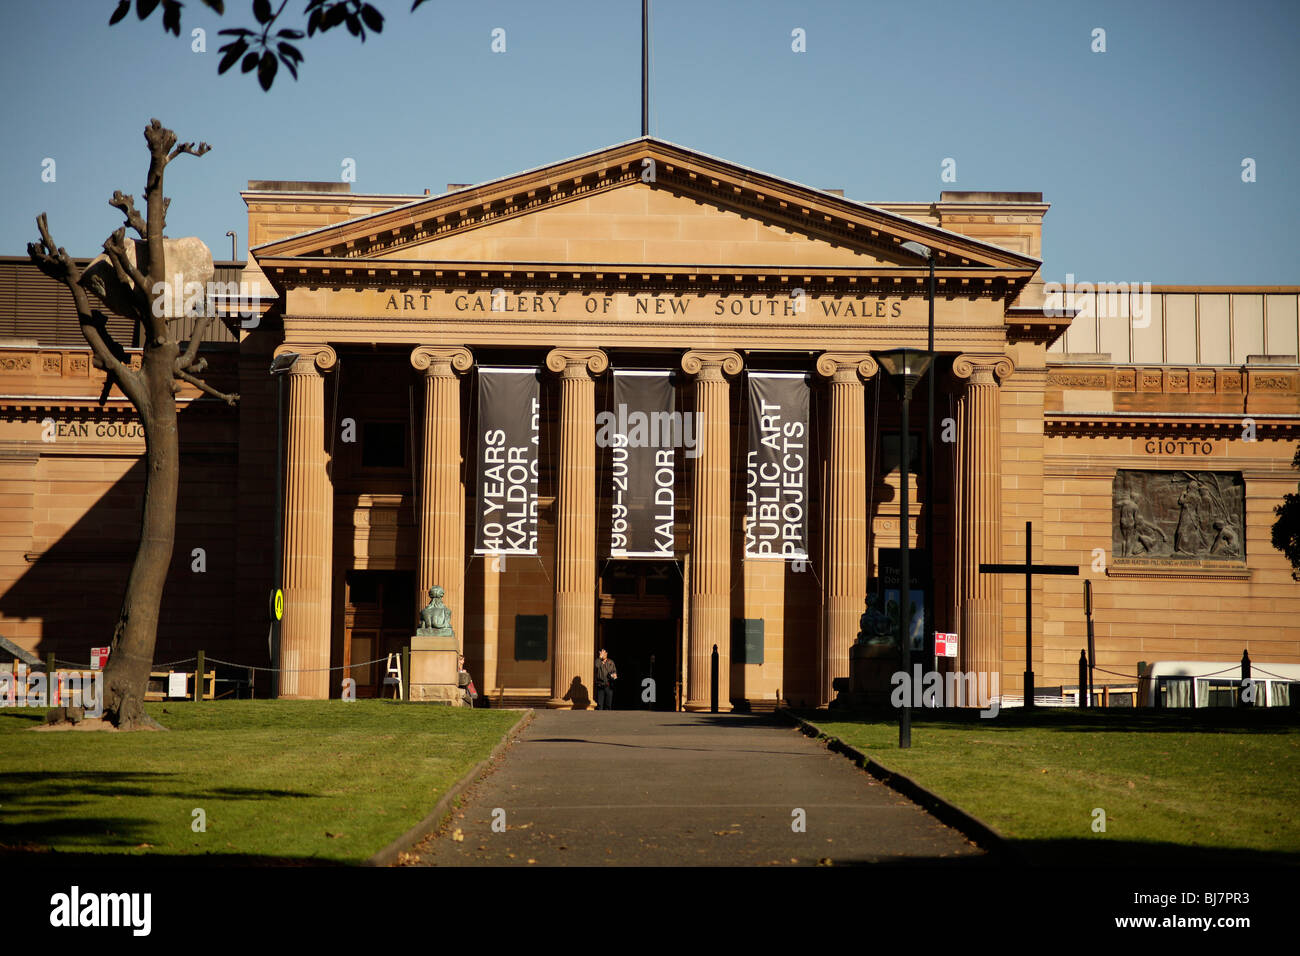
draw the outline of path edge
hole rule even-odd
[[[504,734],[489,754],[458,780],[438,802],[426,817],[391,843],[363,861],[360,865],[370,867],[386,867],[395,862],[400,854],[425,838],[428,834],[437,830],[453,808],[454,801],[472,784],[510,747],[514,740],[535,716],[535,711],[529,708]]]
[[[995,828],[925,787],[906,775],[890,769],[838,738],[827,734],[814,724],[783,707],[777,712],[793,723],[804,734],[824,743],[828,750],[841,754],[885,785],[916,803],[941,822],[957,830],[1001,862],[1021,862],[1021,856],[1009,840]]]

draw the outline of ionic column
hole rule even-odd
[[[276,354],[295,352],[301,355],[288,372],[288,407],[286,428],[282,583],[284,607],[280,628],[279,669],[279,697],[293,699],[327,699],[330,695],[331,570],[332,548],[332,487],[327,471],[324,426],[324,372],[335,365],[337,356],[331,347],[285,344],[276,349]]]
[[[964,672],[998,673],[1001,681],[1003,646],[1001,627],[1001,576],[980,573],[979,564],[1001,561],[1001,511],[999,378],[1009,377],[1015,366],[1005,355],[960,355],[953,362],[954,377],[967,383],[960,397],[957,458],[959,463],[957,497],[958,523],[956,569],[956,597],[959,614],[959,667]]]
[[[561,375],[560,455],[557,467],[555,593],[554,639],[551,705],[557,707],[594,706],[596,554],[595,477],[595,411],[593,374],[603,373],[608,367],[607,355],[598,349],[556,349],[547,354],[546,367]],[[576,677],[588,698],[575,700],[569,691]]]
[[[445,589],[445,602],[452,610],[452,625],[463,653],[465,647],[464,620],[464,487],[462,478],[460,384],[457,373],[467,371],[473,364],[472,354],[463,347],[441,348],[421,346],[412,351],[410,358],[413,367],[424,372],[424,418],[418,523],[419,529],[419,550],[417,612],[428,602],[428,588],[438,584]]]
[[[828,704],[834,696],[833,678],[849,676],[849,650],[857,634],[867,589],[868,531],[866,509],[866,460],[863,380],[875,375],[879,366],[868,353],[826,353],[819,357],[816,364],[819,374],[830,379],[830,448],[823,495],[825,569],[823,573],[823,638],[819,651],[819,694],[821,703]]]
[[[695,429],[699,454],[695,461],[692,506],[689,653],[686,710],[707,712],[711,705],[711,655],[715,644],[719,653],[719,711],[730,711],[729,687],[731,614],[730,461],[730,417],[729,386],[724,375],[737,375],[743,367],[741,356],[731,351],[691,350],[682,355],[681,366],[686,373],[695,376]]]

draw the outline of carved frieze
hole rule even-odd
[[[1236,371],[1229,371],[1221,370],[1218,372],[1219,392],[1238,393],[1241,391],[1241,373]]]
[[[1292,387],[1291,377],[1287,375],[1255,375],[1251,382],[1253,389],[1263,391],[1286,391]]]
[[[1048,387],[1105,389],[1110,387],[1108,376],[1106,372],[1076,372],[1054,371],[1049,374],[1047,382]]]
[[[1240,566],[1245,560],[1245,505],[1244,484],[1241,472],[1174,470],[1118,470],[1114,481],[1112,551],[1114,564],[1214,566],[1225,562]]]

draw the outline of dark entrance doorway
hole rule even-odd
[[[389,653],[400,653],[413,632],[412,598],[415,586],[415,574],[408,571],[375,571],[351,570],[347,573],[344,619],[345,659],[346,675],[356,679],[356,693],[358,697],[381,697],[385,672],[384,661]]]
[[[620,560],[608,562],[601,576],[599,647],[605,648],[617,666],[618,678],[614,683],[614,707],[619,710],[642,709],[673,711],[676,707],[680,669],[680,638],[682,579],[677,562]],[[653,689],[653,702],[643,699],[651,685]]]

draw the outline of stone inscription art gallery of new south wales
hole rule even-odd
[[[1008,702],[1024,691],[1027,596],[1036,688],[1074,688],[1087,633],[1083,584],[1091,583],[1097,686],[1130,703],[1140,667],[1164,660],[1300,664],[1300,589],[1269,537],[1274,508],[1298,480],[1291,467],[1300,419],[1297,287],[1147,286],[1059,291],[1040,272],[1045,203],[1040,193],[943,192],[936,202],[863,203],[646,137],[512,176],[431,196],[359,194],[343,183],[249,181],[247,262],[216,263],[219,276],[241,284],[253,307],[214,324],[203,347],[211,383],[242,397],[233,409],[186,386],[179,394],[183,477],[175,548],[156,660],[209,657],[281,670],[273,686],[258,676],[255,691],[293,698],[338,697],[348,676],[361,697],[383,694],[386,656],[410,645],[430,588],[441,586],[452,632],[481,695],[494,705],[590,707],[599,649],[619,662],[616,705],[709,710],[715,687],[721,710],[829,704],[850,672],[860,628],[899,617],[901,501],[908,501],[910,604],[932,608],[933,628],[915,627],[914,662],[995,677]],[[18,256],[0,260],[0,633],[32,653],[77,662],[110,636],[138,526],[142,436],[124,399],[98,404],[100,381],[59,290]],[[901,403],[879,356],[896,348],[926,349],[933,287],[933,407],[924,381],[911,396],[908,461],[902,461]],[[981,573],[981,565],[1025,560],[1027,524],[1032,563],[1078,566],[1079,576],[1022,575]],[[284,593],[279,632],[268,635],[267,592],[279,581]]]

